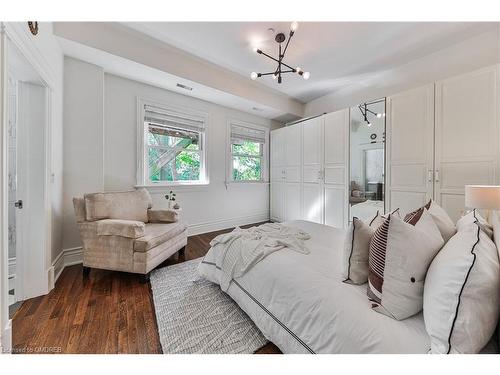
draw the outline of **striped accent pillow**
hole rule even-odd
[[[386,254],[388,233],[391,218],[390,214],[386,219],[377,229],[373,235],[370,245],[369,253],[368,294],[369,298],[377,303],[381,303],[381,298],[385,264],[385,258]]]
[[[372,308],[376,311],[398,320],[407,318],[421,311],[423,302],[423,285],[427,269],[435,255],[444,243],[438,228],[425,207],[409,215],[404,222],[396,215],[391,214],[375,232],[370,243],[368,281],[367,295],[373,303]]]

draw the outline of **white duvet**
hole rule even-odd
[[[310,234],[312,238],[305,243],[311,253],[304,254],[287,249],[280,250],[269,255],[251,268],[247,273],[231,282],[227,292],[249,316],[268,339],[278,346],[285,353],[427,353],[430,345],[421,313],[400,322],[372,310],[366,295],[366,285],[357,286],[343,283],[340,275],[341,253],[345,234],[343,230],[304,221],[294,221],[286,224],[301,229]],[[200,275],[215,283],[220,283],[221,271],[215,266],[216,248],[212,248],[204,258],[199,268]]]

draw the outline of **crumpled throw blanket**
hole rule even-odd
[[[252,267],[273,252],[287,248],[291,250],[305,254],[309,254],[309,249],[305,246],[304,241],[310,239],[310,235],[302,230],[276,223],[269,223],[247,229],[243,229],[236,227],[232,232],[220,235],[213,239],[209,244],[215,249],[217,267],[221,269],[221,275],[220,286],[223,291],[227,291],[230,283],[233,278],[240,277],[250,270]]]

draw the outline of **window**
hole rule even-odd
[[[266,130],[248,125],[232,124],[230,126],[230,171],[231,181],[236,182],[260,182],[265,180],[266,159],[267,153],[265,150],[267,134]]]
[[[142,183],[148,184],[163,184],[206,183],[204,135],[205,131],[203,118],[199,118],[144,104],[144,162],[142,166]]]

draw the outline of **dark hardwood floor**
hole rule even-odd
[[[82,278],[82,265],[75,265],[65,269],[57,281],[55,288],[47,295],[25,301],[13,317],[13,352],[19,353],[162,353],[158,334],[150,284],[141,284],[138,275],[93,269],[88,278]],[[231,230],[226,230],[189,237],[184,258],[175,255],[164,262],[161,267],[204,256],[210,247],[209,242],[216,236]],[[281,351],[271,343],[256,351],[260,354],[275,354]]]

